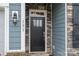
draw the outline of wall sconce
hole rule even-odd
[[[17,24],[18,16],[18,11],[12,11],[12,19],[14,24],[16,25]]]

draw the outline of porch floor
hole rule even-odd
[[[49,54],[47,53],[31,53],[19,52],[13,52],[11,53],[7,53],[6,57],[7,56],[49,56]]]

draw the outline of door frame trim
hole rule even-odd
[[[7,2],[6,4],[2,4],[2,7],[6,8],[5,9],[5,48],[4,46],[5,51],[4,55],[6,55],[7,54],[8,46],[9,34],[9,4]]]
[[[25,3],[21,3],[21,48],[22,52],[25,52]]]
[[[39,53],[37,52],[41,53],[46,53],[47,51],[47,10],[39,10],[33,9],[29,9],[29,53]],[[36,51],[36,52],[32,52],[30,47],[31,45],[30,46],[31,42],[30,44],[31,36],[30,37],[31,30],[30,32],[31,23],[30,18],[31,16],[34,17],[45,17],[45,51],[40,51],[42,52]],[[32,10],[34,12],[42,12],[46,15],[43,16],[39,15],[31,15],[31,14]]]

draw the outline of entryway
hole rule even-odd
[[[46,23],[45,25],[46,15],[46,9],[45,11],[43,10],[29,10],[29,20],[30,24],[29,22],[30,26],[30,40],[29,38],[30,42],[29,41],[30,48],[30,52],[36,52],[41,51],[45,51],[46,46],[45,48],[46,45],[45,42],[46,41],[45,34],[45,30],[46,32],[45,27]]]

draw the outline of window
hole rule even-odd
[[[33,26],[36,27],[42,27],[42,20],[33,20]]]

